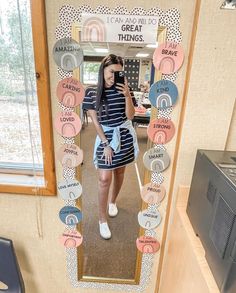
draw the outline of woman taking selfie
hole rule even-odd
[[[131,121],[133,119],[135,111],[133,98],[130,92],[126,77],[122,82],[123,68],[123,61],[121,57],[111,54],[102,60],[99,70],[98,83],[97,88],[87,88],[83,104],[83,109],[87,109],[97,133],[94,150],[94,163],[98,171],[98,193],[99,215],[99,227],[100,235],[105,239],[111,238],[111,233],[107,221],[107,210],[110,217],[115,217],[118,213],[118,209],[116,205],[116,200],[123,182],[126,165],[134,161],[138,153],[137,137]],[[114,80],[118,73],[121,79],[117,82]],[[111,195],[108,203],[108,197],[111,184],[112,182]]]

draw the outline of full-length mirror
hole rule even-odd
[[[152,56],[154,51],[158,44],[165,41],[166,31],[164,27],[156,27],[155,38],[157,44],[121,43],[87,42],[81,42],[81,27],[74,25],[73,30],[73,38],[79,42],[83,50],[84,56],[84,60],[83,65],[79,72],[75,70],[74,74],[83,84],[86,89],[96,88],[98,83],[98,75],[99,67],[104,56],[110,54],[114,54],[122,57],[125,74],[128,81],[130,91],[135,111],[132,123],[134,129],[136,133],[139,149],[139,154],[137,160],[127,165],[125,171],[124,180],[116,201],[119,213],[115,216],[108,216],[108,221],[112,236],[109,240],[104,240],[99,233],[98,220],[99,207],[98,192],[98,174],[93,161],[94,144],[97,133],[91,116],[84,103],[80,109],[80,114],[83,121],[83,126],[80,135],[80,146],[84,152],[84,160],[79,172],[83,188],[83,195],[80,203],[83,212],[82,231],[84,239],[83,244],[78,251],[78,276],[79,280],[88,281],[108,281],[117,283],[138,284],[140,276],[142,255],[136,248],[136,240],[143,232],[138,223],[137,217],[138,213],[142,208],[142,203],[140,193],[140,188],[145,183],[145,171],[142,159],[143,155],[147,148],[147,126],[150,120],[152,108],[148,98],[149,89],[152,83],[159,78],[155,72],[152,62]],[[109,196],[109,200],[112,196],[115,188],[114,178],[117,174],[114,171]]]

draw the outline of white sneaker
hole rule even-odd
[[[99,223],[99,229],[101,237],[105,239],[110,239],[111,237],[111,232],[107,223],[107,222],[100,223],[100,220]]]
[[[118,211],[117,207],[115,203],[109,203],[108,209],[108,213],[110,217],[114,217],[117,216],[118,212]]]

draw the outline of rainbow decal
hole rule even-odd
[[[70,154],[65,154],[63,157],[62,161],[62,165],[65,167],[69,167],[71,168],[76,165],[77,161],[75,157]]]
[[[153,142],[157,144],[165,144],[165,143],[167,140],[167,135],[165,131],[161,131],[159,130],[155,132],[153,138]]]
[[[146,221],[144,226],[148,229],[152,227],[152,223],[148,220]]]
[[[65,219],[65,223],[68,225],[75,225],[79,222],[77,217],[75,215],[71,214],[67,215]]]
[[[72,238],[67,238],[64,243],[64,246],[68,248],[73,248],[77,246],[76,240]]]
[[[77,198],[77,197],[74,192],[70,191],[69,194],[69,199],[73,200]]]
[[[142,247],[142,252],[145,253],[154,253],[155,252],[154,247],[150,244],[144,244]]]
[[[156,159],[152,161],[150,167],[152,171],[159,172],[163,171],[165,168],[164,163],[163,161],[159,159]]]
[[[65,105],[67,107],[75,107],[76,103],[76,95],[72,92],[65,92],[62,98],[62,102],[64,106]]]
[[[61,130],[62,136],[68,137],[72,137],[76,135],[76,131],[75,126],[71,123],[64,123]]]
[[[84,23],[82,31],[82,41],[102,42],[105,42],[106,40],[106,33],[105,26],[102,20],[98,18],[94,17],[92,17],[87,20]]]
[[[156,203],[155,198],[152,194],[146,194],[144,197],[146,202],[150,203],[148,204],[152,204]]]
[[[170,56],[162,58],[158,66],[158,69],[162,72],[166,72],[166,71],[170,72],[174,72],[175,70],[175,60],[171,57]]]
[[[69,69],[78,67],[80,64],[78,63],[76,58],[75,55],[68,52],[63,54],[62,55],[60,61],[60,67],[66,70],[70,70]]]
[[[168,108],[172,106],[172,100],[170,96],[171,95],[166,94],[162,94],[158,96],[156,100],[156,107],[161,109],[163,108],[165,108],[163,109]]]

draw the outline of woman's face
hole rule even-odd
[[[104,73],[105,87],[111,87],[114,83],[114,72],[117,71],[122,71],[123,68],[122,65],[118,64],[112,64],[104,68]]]

